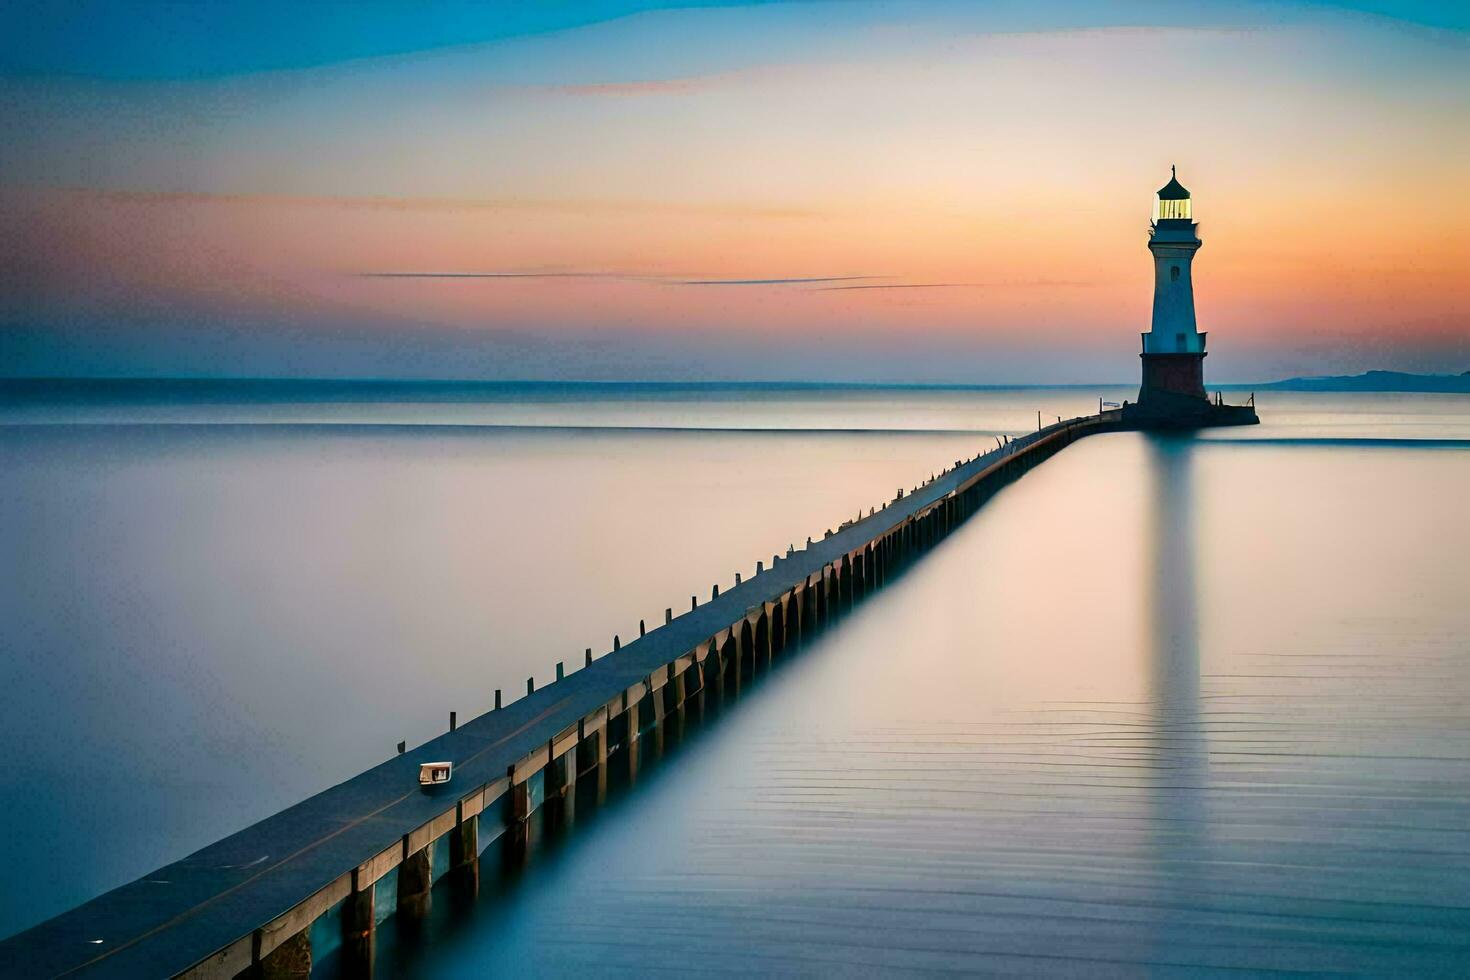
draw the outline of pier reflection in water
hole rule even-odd
[[[1219,969],[1451,974],[1470,948],[1470,735],[1464,715],[1470,672],[1460,643],[1470,622],[1454,558],[1470,547],[1470,529],[1449,503],[1470,462],[1460,450],[1309,450],[1124,435],[1083,441],[1009,489],[911,570],[722,712],[664,747],[672,759],[641,769],[639,783],[535,856],[518,879],[431,923],[427,942],[404,943],[384,929],[379,972],[424,976],[712,971],[829,972],[1025,971],[1100,976]]]

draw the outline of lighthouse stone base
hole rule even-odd
[[[1213,403],[1206,392],[1203,381],[1203,362],[1205,353],[1142,354],[1143,380],[1137,404],[1126,404],[1123,411],[1125,421],[1142,429],[1195,429],[1209,427],[1258,424],[1259,420],[1253,405],[1229,405]]]
[[[1138,401],[1145,405],[1161,396],[1193,398],[1203,401],[1208,400],[1203,380],[1203,364],[1205,353],[1142,353],[1143,379]]]

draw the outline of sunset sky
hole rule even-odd
[[[1470,21],[1465,4],[835,3],[390,5],[6,3],[0,22],[0,374],[1069,383],[1133,380],[1153,287],[1146,238],[1153,196],[1177,163],[1205,243],[1194,265],[1200,328],[1209,331],[1213,381],[1248,381],[1379,368],[1448,372],[1470,370]]]

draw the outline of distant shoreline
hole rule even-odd
[[[1457,375],[1430,375],[1391,371],[1373,370],[1358,375],[1299,377],[1257,386],[1257,390],[1345,392],[1470,393],[1470,371]]]

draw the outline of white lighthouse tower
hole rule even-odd
[[[1192,215],[1190,192],[1180,184],[1171,166],[1171,179],[1157,194],[1157,215],[1150,227],[1149,248],[1154,258],[1155,284],[1151,330],[1142,335],[1143,376],[1139,404],[1162,409],[1185,408],[1194,402],[1208,400],[1202,379],[1206,334],[1197,331],[1191,269],[1194,253],[1202,246]]]

